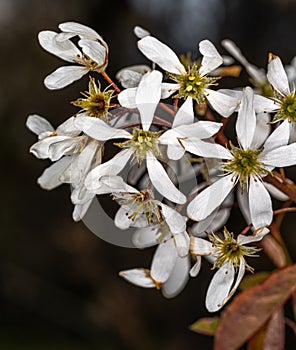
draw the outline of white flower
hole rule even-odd
[[[176,97],[180,97],[185,98],[190,97],[194,99],[199,103],[204,103],[206,99],[217,112],[226,117],[233,113],[238,103],[237,99],[210,89],[208,87],[214,84],[217,79],[212,77],[208,77],[208,73],[213,71],[223,63],[223,59],[217,51],[213,44],[208,40],[204,40],[199,43],[199,49],[203,57],[199,68],[194,64],[190,67],[185,67],[180,61],[175,53],[166,45],[161,42],[157,39],[151,36],[147,36],[138,41],[138,46],[141,52],[149,59],[157,64],[163,69],[169,73],[171,78],[177,82],[175,84],[169,83],[163,86],[162,98],[166,98],[178,90]]]
[[[256,236],[250,236],[238,235],[237,239],[234,238],[233,233],[228,232],[225,227],[223,238],[215,234],[209,235],[211,242],[197,237],[191,237],[190,242],[190,252],[198,258],[199,265],[194,268],[199,268],[201,256],[206,256],[214,258],[214,267],[218,268],[209,286],[206,297],[206,308],[211,312],[216,312],[230,299],[237,289],[244,275],[246,269],[252,272],[254,271],[246,262],[244,256],[253,256],[261,249],[245,246],[249,243],[261,240],[269,231],[269,230],[265,228]],[[192,269],[190,273],[194,272]]]
[[[109,161],[99,166],[89,173],[86,179],[86,187],[91,191],[95,192],[101,187],[100,178],[104,176],[117,175],[121,171],[132,156],[137,160],[139,164],[145,159],[150,180],[157,191],[170,200],[176,203],[185,203],[186,197],[177,189],[168,176],[165,170],[157,158],[162,156],[158,145],[168,145],[168,158],[179,159],[184,155],[184,150],[180,145],[177,137],[181,138],[194,136],[202,139],[210,137],[218,131],[221,126],[221,123],[205,122],[199,122],[191,124],[193,120],[193,109],[186,102],[175,117],[174,128],[163,133],[149,131],[149,129],[154,117],[154,113],[160,98],[161,90],[160,86],[162,78],[162,74],[157,71],[152,71],[144,75],[139,85],[136,96],[136,105],[140,113],[141,122],[143,129],[133,128],[133,133],[111,127],[97,119],[85,117],[77,120],[75,126],[91,137],[100,140],[107,140],[113,138],[124,138],[129,140],[125,142],[116,145],[125,148]]]
[[[53,31],[43,31],[39,33],[38,37],[40,45],[46,50],[68,62],[78,63],[78,66],[64,66],[59,68],[45,78],[44,85],[50,89],[60,89],[79,79],[90,71],[95,71],[100,72],[104,71],[108,63],[108,47],[106,43],[100,35],[90,28],[81,24],[73,22],[68,22],[58,25],[62,33],[57,33]],[[82,50],[81,52],[70,39],[76,36],[79,36],[78,44]]]
[[[121,84],[124,88],[134,88],[138,86],[144,74],[151,71],[150,67],[146,65],[134,65],[127,67],[123,68],[117,72],[116,77],[116,78]]]
[[[226,160],[220,168],[226,172],[226,175],[219,180],[215,182],[195,197],[188,206],[187,211],[189,217],[196,221],[203,220],[215,210],[224,200],[237,182],[240,182],[241,190],[248,191],[248,198],[251,221],[255,229],[257,229],[270,224],[273,216],[271,198],[260,178],[270,173],[276,167],[281,167],[290,166],[296,164],[296,143],[287,145],[289,136],[288,130],[286,127],[287,119],[267,138],[262,149],[251,148],[252,142],[254,135],[256,123],[256,116],[253,107],[253,92],[251,88],[246,88],[241,104],[236,125],[236,131],[238,140],[240,147],[231,146],[229,150],[217,144],[206,143],[200,140],[181,141],[187,151],[205,157],[222,159]]]

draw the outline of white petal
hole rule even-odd
[[[166,198],[170,200],[175,203],[182,204],[186,202],[186,196],[179,191],[175,186],[158,160],[154,156],[153,154],[147,154],[146,158],[147,166],[148,173],[151,181],[156,190]]]
[[[83,218],[87,212],[92,202],[93,198],[91,198],[86,202],[82,204],[75,204],[74,209],[72,215],[73,220],[76,222],[77,222],[83,219]]]
[[[189,96],[181,106],[177,112],[174,118],[172,127],[174,128],[178,126],[192,124],[194,120],[194,115],[192,98],[190,97]]]
[[[256,124],[256,118],[255,111],[253,105],[253,90],[247,86],[244,91],[244,92],[238,113],[238,117],[236,123],[236,132],[238,140],[244,150],[248,150],[253,140]]]
[[[233,287],[229,293],[229,295],[224,299],[223,304],[224,305],[233,295],[239,286],[239,285],[241,281],[244,276],[245,272],[245,262],[243,256],[240,260],[239,270],[236,279],[236,281]]]
[[[50,144],[48,150],[48,156],[50,160],[55,161],[56,161],[65,155],[69,155],[75,153],[75,151],[80,144],[83,139],[83,135],[82,137],[70,138],[56,142]]]
[[[270,232],[269,229],[265,228],[264,227],[261,231],[260,229],[260,233],[256,235],[251,235],[247,236],[243,235],[238,235],[237,240],[238,244],[243,245],[251,243],[260,241],[264,236]]]
[[[134,222],[133,220],[129,219],[129,215],[132,214],[125,209],[127,208],[120,207],[115,216],[114,221],[115,226],[123,230],[127,229],[133,226]]]
[[[145,29],[139,26],[135,26],[133,32],[134,30],[134,33],[137,37],[141,39],[145,37],[150,35],[149,31],[148,31]]]
[[[100,66],[103,65],[106,59],[107,52],[105,47],[99,43],[99,42],[87,39],[80,39],[78,43],[81,48],[82,48],[83,52]]]
[[[212,243],[204,239],[197,237],[190,236],[190,251],[192,254],[200,256],[211,255],[213,251]]]
[[[162,210],[162,214],[170,230],[173,234],[178,233],[183,233],[186,229],[186,218],[183,216],[178,212],[172,208],[160,202],[159,201],[159,206],[160,206]]]
[[[140,113],[141,121],[144,130],[149,130],[151,124],[153,119],[156,108],[161,96],[161,88],[162,74],[158,71],[153,71],[145,74],[142,78],[139,84],[136,94],[136,105]]]
[[[196,138],[188,138],[190,139],[181,140],[181,142],[186,151],[187,151],[196,155],[207,158],[228,159],[232,159],[233,157],[229,151],[224,147],[219,144],[207,142],[200,140]]]
[[[178,255],[176,249],[174,239],[170,239],[163,243],[158,246],[154,255],[151,267],[151,276],[154,280],[158,282],[163,283],[168,280],[173,270],[177,260]]]
[[[182,158],[185,152],[185,151],[181,146],[176,144],[177,145],[172,145],[168,144],[167,147],[167,155],[169,159],[174,160],[178,160]]]
[[[206,93],[206,97],[213,109],[217,111],[221,116],[225,117],[225,118],[230,116],[237,108],[239,102],[236,98],[222,93],[218,91],[216,91],[209,89],[204,89],[205,93]]]
[[[54,129],[50,123],[44,118],[38,115],[35,114],[33,115],[28,116],[26,123],[26,126],[34,133],[38,135],[42,134],[41,133],[49,131],[53,133]]]
[[[260,113],[257,115],[256,122],[256,126],[254,135],[252,143],[250,148],[253,149],[260,149],[270,134],[271,130],[271,126],[269,122],[270,120],[270,115],[266,113]]]
[[[78,136],[80,133],[80,129],[79,131],[75,125],[75,120],[77,119],[73,116],[69,118],[61,124],[60,124],[56,130],[56,132],[58,135],[62,135],[73,136],[71,137]]]
[[[136,248],[142,249],[148,247],[154,246],[154,245],[158,244],[158,239],[157,241],[158,233],[158,226],[150,226],[148,227],[135,230],[134,235],[133,233],[132,241]]]
[[[296,143],[291,143],[293,144],[286,145],[268,152],[264,152],[259,159],[262,162],[267,165],[270,165],[274,167],[282,167],[291,166],[296,164]]]
[[[276,102],[276,101],[257,94],[254,94],[254,106],[256,113],[269,112],[273,112],[279,109],[280,108],[279,103]]]
[[[223,59],[213,44],[208,40],[204,40],[199,43],[199,50],[200,52],[203,56],[200,69],[199,70],[200,75],[203,76],[207,74],[212,71],[218,67],[223,63]]]
[[[280,190],[271,184],[266,182],[263,182],[265,187],[266,187],[268,191],[271,195],[274,198],[281,201],[285,201],[289,200],[289,196],[285,194]]]
[[[179,89],[180,85],[175,83],[162,83],[161,86],[161,99],[165,99],[169,97],[175,92]]]
[[[146,65],[135,65],[123,68],[117,72],[116,77],[116,78],[121,84],[124,88],[130,88],[137,87],[143,75],[148,72],[152,70],[151,69],[150,67]]]
[[[52,90],[59,89],[63,88],[69,85],[75,81],[78,80],[89,71],[89,68],[82,66],[64,66],[59,68],[45,78],[44,83],[47,88]]]
[[[74,62],[77,56],[81,56],[81,52],[79,50],[70,40],[66,40],[61,42],[56,40],[58,34],[52,31],[43,31],[38,34],[39,44],[47,51],[69,62]]]
[[[76,128],[82,131],[92,138],[102,141],[119,138],[124,138],[131,139],[131,134],[124,130],[115,128],[110,126],[103,121],[98,118],[89,117],[85,116],[86,117],[76,117],[75,124]]]
[[[290,132],[289,127],[289,122],[288,120],[284,120],[272,133],[267,139],[265,143],[264,144],[264,150],[263,154],[264,154],[270,151],[286,145],[288,144]]]
[[[61,31],[68,33],[72,33],[79,36],[94,40],[96,39],[100,39],[101,40],[102,38],[96,31],[92,29],[87,26],[83,25],[79,23],[73,22],[64,22],[66,23],[62,23],[58,26]]]
[[[153,281],[150,276],[149,270],[148,270],[141,268],[135,268],[137,269],[133,269],[122,271],[118,274],[129,282],[141,287],[148,288],[155,288],[155,285]]]
[[[200,270],[201,266],[201,258],[200,256],[196,256],[196,262],[192,267],[189,272],[190,276],[192,277],[196,277],[198,274]]]
[[[268,80],[273,87],[273,88],[277,90],[281,95],[286,96],[290,94],[290,90],[287,76],[282,63],[279,57],[277,56],[272,56],[270,61],[268,64],[268,69],[267,76]]]
[[[271,223],[273,215],[271,198],[263,183],[258,179],[256,180],[251,176],[249,187],[249,204],[251,219],[254,228],[257,229],[268,225]]]
[[[161,42],[155,38],[150,36],[146,36],[138,42],[138,47],[141,52],[149,59],[157,64],[162,68],[168,72],[175,74],[185,74],[186,70],[175,53],[166,45]]]
[[[128,88],[119,93],[118,98],[118,100],[122,107],[129,108],[131,109],[136,108],[136,96],[137,88]]]
[[[38,179],[37,181],[40,186],[44,189],[49,190],[51,190],[57,187],[62,184],[62,181],[60,180],[61,176],[70,164],[73,158],[69,157],[64,157],[49,167],[48,167]]]
[[[180,233],[174,234],[174,237],[175,243],[179,257],[183,257],[187,256],[189,251],[190,239],[188,234],[185,230],[183,233]]]
[[[40,159],[45,159],[49,157],[49,146],[54,143],[57,142],[65,140],[70,138],[67,136],[52,136],[43,139],[40,141],[32,145],[30,149],[30,152],[34,154],[34,156],[35,156]]]
[[[240,210],[247,224],[248,225],[252,223],[251,221],[251,217],[249,205],[249,198],[248,194],[246,190],[243,191],[240,186],[238,186],[237,191],[237,197],[239,205]]]
[[[163,295],[167,298],[172,298],[179,294],[183,289],[187,283],[189,276],[188,272],[190,267],[190,261],[188,257],[184,257],[184,258],[177,257],[177,260],[174,268],[170,276],[166,282],[163,285],[161,289]]]
[[[101,185],[100,178],[105,175],[110,176],[117,175],[124,167],[127,163],[131,156],[133,152],[131,149],[123,149],[110,160],[96,167],[91,171],[87,174],[85,181],[85,185],[88,190],[95,193],[99,190]]]
[[[206,298],[206,307],[209,312],[215,312],[219,310],[224,304],[226,299],[229,294],[232,285],[234,280],[234,276],[235,272],[232,263],[228,263],[221,266],[215,274],[211,282],[207,291]]]
[[[187,213],[189,217],[193,220],[198,221],[205,219],[209,215],[217,208],[218,208],[230,192],[232,189],[234,184],[233,180],[233,176],[234,175],[230,174],[213,183],[213,184],[204,190],[193,199],[189,204],[187,208]]]

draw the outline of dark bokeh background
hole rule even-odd
[[[88,231],[82,223],[74,223],[71,219],[72,206],[69,200],[69,188],[65,186],[48,193],[37,186],[36,180],[48,163],[34,158],[27,150],[36,138],[24,127],[28,114],[37,113],[44,116],[56,125],[77,111],[70,103],[87,87],[87,78],[61,91],[49,92],[43,85],[43,78],[64,62],[42,50],[37,43],[37,33],[44,29],[56,30],[59,23],[70,20],[80,22],[92,27],[104,36],[110,47],[109,74],[114,77],[115,72],[126,65],[146,62],[136,49],[136,39],[132,32],[133,26],[138,24],[144,27],[179,53],[190,51],[196,52],[198,41],[209,37],[221,50],[220,41],[224,38],[230,38],[236,41],[252,63],[265,67],[269,50],[281,56],[287,64],[296,53],[295,32],[296,2],[292,0],[206,0],[151,1],[137,0],[106,1],[96,0],[87,1],[25,0],[0,0],[1,77],[0,96],[1,144],[0,150],[1,168],[1,202],[0,221],[1,225],[0,270],[0,349],[56,350],[113,349],[141,350],[158,349],[211,349],[212,339],[188,331],[188,325],[200,317],[208,315],[203,305],[206,289],[211,277],[208,264],[204,263],[201,274],[197,279],[191,281],[182,294],[173,300],[166,300],[156,291],[140,289],[130,285],[117,276],[120,270],[136,266],[149,266],[153,250],[139,251],[117,247],[104,242]],[[284,235],[294,256],[296,249],[291,228],[293,220],[291,215],[284,226]],[[272,269],[272,265],[263,256],[259,269]],[[233,218],[229,229],[242,229],[241,225]],[[239,86],[248,81],[243,73]],[[111,231],[112,221],[106,229]]]

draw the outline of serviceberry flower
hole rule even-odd
[[[59,25],[59,29],[63,32],[57,33],[53,31],[41,31],[38,36],[40,45],[47,51],[59,57],[68,62],[72,62],[78,64],[78,66],[64,66],[59,68],[45,78],[44,83],[47,88],[52,90],[64,88],[73,82],[79,79],[90,71],[103,72],[107,66],[108,62],[108,46],[101,36],[92,29],[84,25],[73,22],[67,22]],[[78,44],[82,50],[81,52],[74,43],[70,39],[76,36],[79,36]]]
[[[149,59],[154,62],[167,72],[172,80],[176,82],[175,84],[168,83],[162,88],[167,90],[166,98],[177,91],[176,97],[186,98],[190,97],[200,104],[206,103],[206,99],[214,109],[224,117],[228,117],[236,109],[238,102],[236,98],[232,97],[210,89],[210,86],[216,85],[217,78],[208,76],[209,73],[213,71],[223,63],[223,59],[214,46],[209,40],[204,40],[199,43],[199,49],[203,57],[199,66],[194,63],[193,65],[186,67],[182,64],[176,54],[166,45],[161,42],[157,39],[151,36],[147,36],[138,41],[138,46],[141,52]]]
[[[209,286],[206,297],[206,308],[211,312],[216,312],[230,299],[237,289],[244,275],[246,269],[253,273],[253,268],[247,264],[244,257],[255,256],[261,249],[245,245],[260,240],[270,231],[265,228],[255,236],[250,236],[238,235],[236,239],[233,234],[233,233],[224,228],[223,237],[213,233],[209,235],[210,242],[204,239],[196,237],[191,237],[190,242],[190,252],[196,256],[209,256],[214,259],[214,263],[213,269],[218,268]]]
[[[224,176],[197,195],[189,204],[187,210],[188,216],[192,219],[197,221],[205,219],[209,215],[222,203],[234,186],[238,183],[240,184],[239,190],[248,192],[248,197],[251,220],[254,228],[256,229],[269,225],[272,220],[273,214],[270,196],[262,181],[262,177],[268,174],[276,167],[282,167],[296,165],[296,143],[288,145],[289,132],[284,122],[269,136],[262,147],[258,149],[252,143],[255,131],[256,123],[256,117],[253,105],[253,92],[251,88],[246,88],[244,94],[240,107],[236,124],[236,131],[239,147],[232,146],[228,149],[219,145],[192,139],[188,141],[184,140],[181,141],[186,150],[203,157],[225,159],[225,161],[220,165],[220,169],[226,172]]]

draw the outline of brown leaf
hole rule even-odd
[[[264,341],[263,350],[284,350],[285,338],[285,323],[284,312],[283,307],[280,307],[273,313],[269,321],[266,329],[266,333]]]
[[[233,350],[237,349],[245,343],[254,333],[260,329],[268,319],[288,298],[296,287],[296,265],[291,265],[274,271],[263,283],[246,290],[240,293],[229,306],[222,315],[221,322],[215,335],[214,344],[214,350]]]
[[[189,329],[195,332],[206,335],[213,336],[214,336],[215,333],[218,327],[220,319],[219,317],[214,317],[210,318],[202,318],[196,321],[196,322],[189,326]]]

